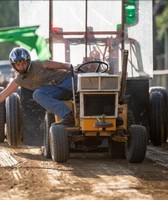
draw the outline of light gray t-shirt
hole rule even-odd
[[[50,85],[56,85],[63,81],[67,75],[71,71],[59,70],[47,69],[42,67],[42,63],[40,61],[36,60],[31,62],[31,66],[29,72],[27,73],[25,78],[23,79],[21,75],[19,73],[14,79],[14,81],[20,86],[33,91],[43,86]]]

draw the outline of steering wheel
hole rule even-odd
[[[90,72],[99,72],[103,73],[107,71],[109,68],[108,64],[102,61],[89,61],[87,62],[86,62],[80,65],[76,68],[77,71],[85,73]]]

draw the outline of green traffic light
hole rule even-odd
[[[137,20],[137,12],[136,1],[138,0],[126,0],[125,3],[125,23],[128,25],[132,25],[136,24]]]
[[[136,9],[134,5],[127,5],[125,8],[125,13],[126,17],[125,20],[127,24],[131,25],[136,23]]]

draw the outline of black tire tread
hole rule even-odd
[[[163,95],[158,91],[153,91],[150,95],[150,136],[151,142],[152,142],[154,146],[158,146],[162,144],[164,141],[164,118],[163,111],[164,107],[163,100]]]
[[[23,123],[21,115],[20,98],[18,94],[17,93],[13,93],[13,94],[9,96],[6,100],[6,115],[7,133],[7,143],[11,146],[16,147],[20,145],[23,138],[23,134],[22,131],[23,131],[22,127]]]
[[[51,124],[55,122],[55,118],[54,114],[48,111],[46,111],[45,115],[44,130],[44,155],[45,157],[50,159],[51,157],[50,146],[50,142],[49,137],[50,139],[49,135],[49,131]]]
[[[133,125],[129,127],[128,134],[129,134],[128,141],[126,144],[125,155],[126,153],[126,159],[131,163],[141,163],[144,159],[146,154],[147,146],[147,132],[145,127],[140,125]]]
[[[62,125],[52,125],[50,128],[50,142],[51,156],[53,161],[60,163],[67,161],[69,157],[69,145],[67,132],[64,126]]]
[[[0,105],[0,142],[3,142],[5,138],[5,120],[6,122],[5,117],[5,102],[2,102]],[[2,87],[0,87],[0,92],[3,91],[4,88]]]
[[[164,114],[164,120],[163,118],[164,122],[164,141],[162,142],[166,142],[168,137],[168,122],[167,124],[168,120],[168,92],[166,88],[165,87],[157,86],[153,86],[155,87],[150,87],[150,95],[151,93],[156,91],[161,93],[163,96],[164,105],[163,112],[164,110],[163,116]]]

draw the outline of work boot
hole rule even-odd
[[[71,112],[66,115],[65,116],[61,121],[57,123],[52,123],[55,125],[64,125],[70,127],[71,127],[75,126],[75,122],[74,117],[72,112]]]

